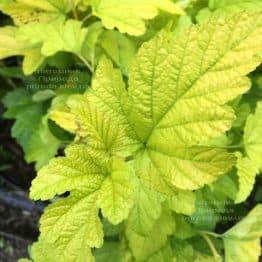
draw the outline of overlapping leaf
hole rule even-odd
[[[101,18],[102,22],[106,28],[111,29],[117,28],[120,32],[129,34],[134,35],[142,35],[146,31],[144,19],[153,19],[157,14],[159,9],[171,13],[180,15],[184,13],[181,7],[175,4],[169,0],[162,0],[160,1],[154,0],[91,0],[90,2],[91,6],[92,4],[93,14]],[[127,10],[127,12],[123,12],[123,10]]]
[[[18,34],[20,40],[28,41],[33,44],[41,44],[41,53],[46,56],[51,56],[59,51],[63,51],[70,52],[81,55],[81,51],[86,37],[88,32],[87,29],[82,28],[82,24],[80,21],[72,20],[67,20],[66,22],[58,21],[57,23],[47,24],[42,23],[25,25],[19,29]]]
[[[244,219],[224,234],[225,256],[225,262],[241,261],[245,261],[256,262],[261,254],[260,239],[262,235],[262,222],[261,218],[262,212],[262,205],[257,205]]]
[[[36,45],[29,43],[25,41],[18,40],[16,37],[17,32],[18,28],[11,26],[0,27],[0,59],[3,59],[12,56],[17,56],[24,55],[23,68],[25,74],[30,74],[36,70],[43,62],[44,60],[44,56],[40,53],[38,45]]]
[[[239,187],[235,202],[238,203],[245,201],[250,194],[252,190],[255,183],[255,179],[258,172],[258,168],[256,166],[254,162],[247,157],[244,157],[240,155],[238,158],[237,163],[237,167],[238,171],[237,172],[239,179]]]
[[[36,168],[38,169],[47,163],[56,153],[59,147],[60,143],[50,132],[48,128],[46,120],[44,117],[46,113],[47,109],[45,103],[36,103],[32,100],[32,96],[29,91],[20,88],[8,93],[4,98],[3,102],[7,109],[4,116],[9,119],[15,119],[16,121],[12,128],[12,136],[17,139],[18,142],[23,148],[27,162],[36,162]]]
[[[255,113],[248,116],[244,130],[243,142],[246,155],[245,156],[239,155],[238,157],[237,166],[238,172],[237,172],[239,183],[239,188],[237,196],[235,201],[238,203],[245,201],[250,194],[253,188],[255,182],[256,176],[259,172],[262,167],[262,157],[261,159],[262,151],[262,142],[261,138],[262,132],[262,125],[261,121],[262,117],[262,104],[258,102]]]
[[[154,224],[150,232],[144,236],[137,233],[128,227],[126,232],[127,238],[129,242],[129,246],[134,256],[137,261],[155,261],[154,258],[162,256],[166,258],[166,261],[170,261],[172,257],[172,252],[169,252],[170,249],[170,245],[169,241],[168,236],[172,234],[175,228],[174,220],[172,216],[169,212],[164,211],[157,221]]]
[[[10,0],[4,2],[0,7],[1,11],[2,11],[6,14],[11,16],[15,23],[18,26],[30,23],[49,23],[60,19],[64,19],[67,12],[72,8],[72,4],[68,1],[64,0],[60,0],[56,1],[52,0]]]
[[[257,104],[257,106],[255,114],[248,117],[244,132],[244,144],[246,152],[249,157],[254,163],[258,168],[262,168],[262,156],[261,158],[262,152],[262,104],[261,102]]]

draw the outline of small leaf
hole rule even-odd
[[[32,44],[37,44],[42,45],[41,49],[41,53],[45,56],[51,56],[55,54],[60,51],[64,51],[73,53],[81,55],[82,46],[89,31],[85,28],[82,28],[82,24],[80,21],[72,20],[72,19],[65,22],[60,21],[52,24],[37,23],[39,24],[31,24],[20,27],[18,31],[18,38],[24,41],[28,41]]]
[[[32,100],[35,102],[40,102],[51,99],[51,98],[55,96],[56,93],[52,90],[45,89],[47,90],[42,90],[37,92],[32,96]]]
[[[50,119],[48,121],[48,127],[53,136],[60,140],[60,141],[64,142],[73,141],[74,137],[74,135],[68,132],[64,129],[57,125],[56,122],[55,122]]]

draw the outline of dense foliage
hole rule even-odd
[[[150,262],[171,261],[195,261],[258,262],[260,254],[260,239],[262,232],[261,188],[254,186],[262,168],[262,77],[260,65],[262,61],[262,2],[258,0],[138,0],[1,0],[0,10],[9,17],[0,28],[0,58],[16,57],[18,62],[14,67],[7,66],[4,59],[0,71],[0,75],[12,86],[12,90],[4,91],[3,103],[7,109],[3,117],[15,120],[11,134],[23,148],[27,163],[34,162],[38,174],[32,183],[30,197],[34,200],[51,200],[40,219],[40,238],[30,249],[30,261],[146,261]],[[244,202],[252,195],[252,204],[248,206]]]

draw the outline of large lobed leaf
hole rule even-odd
[[[118,160],[99,162],[100,158],[93,156],[86,146],[82,144],[76,144],[68,148],[66,152],[66,157],[61,157],[53,160],[45,167],[41,169],[37,177],[33,182],[30,194],[31,198],[44,200],[52,198],[55,194],[61,194],[67,191],[72,191],[69,197],[60,200],[50,205],[46,210],[40,221],[40,230],[45,240],[53,245],[60,259],[67,258],[72,262],[77,257],[79,252],[87,252],[92,247],[101,247],[103,243],[103,233],[102,224],[98,215],[99,208],[101,208],[103,214],[112,224],[118,224],[127,217],[133,204],[133,198],[134,186],[132,170],[128,163]]]
[[[245,75],[256,68],[261,60],[255,56],[262,48],[260,13],[254,13],[251,17],[245,13],[240,13],[226,20],[215,17],[201,26],[192,26],[175,38],[166,32],[161,33],[155,38],[141,47],[130,71],[129,92],[131,102],[129,120],[140,140],[145,146],[144,152],[140,156],[138,160],[138,171],[143,163],[148,163],[147,171],[140,175],[160,190],[165,190],[161,185],[160,176],[170,183],[181,189],[195,189],[212,182],[230,169],[234,158],[222,150],[200,147],[199,144],[218,136],[230,128],[234,115],[233,110],[224,104],[248,90],[250,84]]]

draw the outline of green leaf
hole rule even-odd
[[[48,127],[53,136],[55,137],[59,140],[66,143],[70,142],[74,140],[74,135],[57,125],[54,120],[49,119],[48,122]]]
[[[146,31],[144,19],[153,19],[158,13],[158,10],[162,10],[171,13],[180,15],[184,13],[180,7],[169,0],[156,1],[156,0],[151,1],[147,0],[96,0],[92,0],[91,2],[93,14],[101,19],[103,24],[106,28],[111,29],[117,28],[122,33],[127,33],[133,35],[142,35]],[[123,10],[128,10],[128,12],[123,12]]]
[[[173,261],[172,259],[173,255],[173,252],[169,244],[167,244],[167,245],[163,247],[155,253],[148,258],[147,261],[150,262],[164,262]]]
[[[199,262],[217,262],[221,260],[216,260],[214,257],[201,252],[194,247],[190,242],[182,240],[182,241],[178,239],[173,239],[172,244],[174,255],[173,261],[176,262],[192,262],[190,261]],[[201,240],[198,236],[197,241],[198,239],[198,244],[202,246],[205,251],[206,251],[208,247],[205,243],[201,242]]]
[[[114,238],[116,237],[123,232],[124,226],[122,222],[122,224],[114,225],[109,222],[106,218],[103,218],[102,222],[103,224],[103,226],[105,237],[110,237]]]
[[[226,212],[226,205],[228,202],[227,197],[222,193],[217,190],[211,190],[213,189],[206,186],[202,189],[197,191],[196,194],[196,212],[190,217],[189,221],[191,221],[198,229],[205,230],[212,230],[214,229],[216,224],[220,219],[220,214]]]
[[[179,213],[187,215],[192,215],[195,211],[195,199],[196,201],[195,193],[191,191],[187,191],[179,190],[176,192],[174,192],[174,196],[168,201],[170,209],[176,212],[177,213]]]
[[[106,262],[104,261],[111,262],[116,262],[131,261],[131,256],[130,252],[126,250],[125,246],[121,243],[115,242],[106,242],[101,249],[98,249],[94,251],[95,261],[98,262]]]
[[[5,118],[12,119],[16,119],[15,123],[12,128],[12,137],[16,138],[19,144],[22,146],[25,153],[25,158],[28,163],[36,162],[36,168],[38,169],[47,163],[56,153],[59,147],[60,143],[50,132],[46,123],[46,119],[44,119],[47,109],[45,103],[35,103],[32,99],[30,92],[22,88],[18,88],[10,92],[4,97],[3,102],[7,109],[4,115]]]
[[[30,141],[28,141],[28,145],[26,153],[26,161],[30,163],[32,162],[36,162],[36,170],[40,169],[40,168],[48,163],[51,158],[55,156],[59,148],[60,144],[61,144],[59,140],[54,137],[50,131],[47,123],[47,119],[48,118],[44,117],[38,127],[33,133],[30,139]]]
[[[128,227],[126,232],[127,238],[129,242],[129,246],[132,252],[134,257],[139,261],[143,261],[148,259],[152,259],[149,261],[154,261],[154,256],[161,256],[160,253],[162,253],[170,255],[170,252],[167,252],[166,248],[169,244],[168,235],[171,235],[173,232],[175,227],[174,220],[172,216],[169,212],[164,211],[159,219],[155,223],[153,227],[149,233],[145,236],[138,234]],[[165,260],[169,262],[170,257]]]
[[[91,61],[91,63],[93,66],[94,67],[97,63],[98,62],[97,47],[101,41],[100,38],[101,35],[104,31],[103,27],[101,23],[102,22],[94,22],[96,23],[92,23],[88,28],[88,33],[86,38],[83,44],[82,53],[83,57],[84,57],[89,61]]]
[[[235,110],[236,110],[236,115],[237,117],[233,125],[236,128],[242,128],[245,124],[246,120],[248,116],[251,112],[251,110],[249,104],[245,103],[240,103]]]
[[[229,174],[220,178],[214,183],[210,185],[210,189],[213,191],[215,191],[222,194],[223,195],[232,200],[235,200],[236,198],[237,192],[238,192],[236,179],[230,174]]]
[[[262,214],[262,205],[258,205],[253,209],[252,209],[248,215],[241,221],[232,228],[225,233],[224,234],[225,256],[226,262],[241,261],[248,261],[253,262],[257,262],[261,252],[260,247],[260,239],[262,235],[262,222],[261,218]]]
[[[192,246],[185,241],[177,240],[177,239],[172,242],[172,246],[174,254],[173,261],[176,262],[189,262],[193,261],[194,257],[194,251]]]
[[[45,90],[41,90],[37,92],[32,96],[32,100],[35,102],[40,102],[51,99],[51,98],[55,96],[57,94],[52,90],[47,89]]]
[[[244,143],[245,149],[247,154],[251,160],[258,168],[262,168],[262,161],[261,157],[262,153],[262,104],[260,101],[257,105],[256,109],[255,114],[251,115],[248,117],[244,131]]]
[[[187,239],[192,237],[197,234],[196,233],[195,230],[194,230],[192,225],[189,223],[190,219],[188,219],[188,217],[176,214],[175,215],[175,220],[176,228],[174,234],[175,237],[181,239]]]
[[[6,66],[1,66],[0,71],[0,75],[3,77],[11,78],[15,78],[22,79],[24,77],[21,68],[17,66],[13,67],[8,66],[4,67]]]
[[[125,36],[120,33],[116,31],[105,31],[101,36],[101,44],[100,44],[102,48],[115,63],[121,68],[122,72],[126,75],[128,75],[129,68],[135,56],[137,50],[135,43]]]
[[[255,179],[257,174],[259,173],[258,169],[254,163],[248,157],[244,157],[240,155],[238,157],[237,163],[237,167],[238,171],[237,172],[239,183],[239,187],[237,195],[235,201],[235,203],[240,203],[246,200],[247,198],[250,194],[252,190],[255,183]]]

